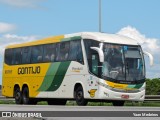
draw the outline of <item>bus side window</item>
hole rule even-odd
[[[12,51],[14,50],[10,49],[6,49],[5,52],[5,63],[9,65],[13,64],[12,63],[13,53]]]
[[[13,55],[12,64],[15,65],[21,64],[21,60],[22,56],[21,52],[21,48],[17,48],[13,49]]]
[[[56,44],[46,44],[48,45],[44,45],[44,50],[43,61],[46,62],[54,62],[55,61],[56,53]]]
[[[70,42],[64,42],[57,44],[58,49],[56,61],[60,62],[61,61],[67,61],[68,59],[69,54]]]
[[[22,64],[29,64],[30,63],[31,51],[31,47],[25,47],[23,48],[22,49]]]
[[[43,46],[41,45],[37,46],[33,46],[31,52],[32,50],[31,59],[31,63],[38,63],[42,62],[43,58],[42,60],[43,50]]]
[[[67,58],[71,61],[77,61],[83,64],[83,56],[82,52],[81,41],[79,40],[74,40],[70,42],[70,47],[69,58]]]
[[[98,55],[96,51],[91,49],[90,47],[98,47],[99,46],[99,42],[97,41],[92,40],[88,39],[84,39],[84,43],[86,52],[87,59],[89,68],[89,71],[96,75],[97,76],[99,76],[100,73],[98,69],[100,62],[99,64],[99,59]]]

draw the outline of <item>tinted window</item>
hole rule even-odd
[[[6,49],[5,52],[5,63],[10,65],[12,62],[12,55],[13,57],[12,49]]]
[[[38,63],[42,62],[43,58],[42,59],[43,53],[43,49],[42,45],[38,46],[33,46],[31,49],[32,53],[31,54],[31,63]]]
[[[49,45],[44,45],[44,52],[43,61],[46,62],[51,62],[55,61],[56,53],[56,44],[47,44]]]
[[[64,42],[57,44],[58,46],[58,53],[57,51],[58,54],[56,60],[57,61],[67,61],[68,59],[69,54],[70,42]]]
[[[13,55],[12,64],[15,65],[21,64],[21,60],[22,56],[21,52],[21,48],[15,48],[17,49],[13,49]]]
[[[86,53],[87,58],[90,72],[94,73],[95,75],[95,72],[97,76],[97,67],[96,69],[97,66],[96,65],[100,63],[97,63],[98,61],[97,62],[98,58],[98,56],[97,58],[98,54],[97,51],[91,49],[90,47],[98,47],[99,46],[99,42],[97,41],[86,39],[84,41]]]
[[[31,51],[31,47],[24,47],[26,48],[22,48],[22,64],[26,64],[30,63]]]
[[[70,47],[69,58],[68,59],[72,61],[77,61],[81,63],[83,62],[83,58],[81,45],[81,41],[79,40],[74,40],[70,42]]]

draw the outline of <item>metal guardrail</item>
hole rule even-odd
[[[145,101],[160,101],[160,95],[147,95],[146,94],[144,102]]]
[[[9,98],[2,96],[2,91],[0,89],[0,100],[3,101],[14,101],[14,98]]]
[[[7,98],[3,96],[0,96],[0,101],[14,101],[14,98]]]

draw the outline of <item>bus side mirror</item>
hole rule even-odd
[[[143,53],[149,57],[150,62],[150,66],[153,66],[153,63],[154,59],[152,54],[146,51],[143,51]]]
[[[99,58],[100,62],[104,62],[104,58],[103,47],[103,43],[100,43],[99,46],[101,47],[97,48],[99,47],[89,47],[92,49],[98,52],[99,56]]]

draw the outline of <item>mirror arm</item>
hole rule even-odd
[[[150,66],[154,66],[153,65],[154,61],[153,63],[154,60],[153,55],[150,53],[146,51],[143,51],[143,53],[149,57],[150,61]]]
[[[100,62],[104,62],[104,54],[102,50],[103,49],[101,49],[97,47],[92,47],[90,48],[98,52],[100,60]]]

